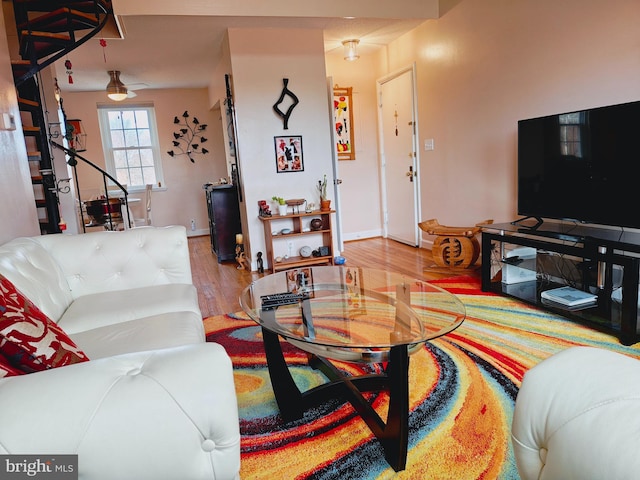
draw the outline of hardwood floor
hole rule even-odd
[[[198,292],[199,302],[203,317],[234,312],[241,310],[238,299],[241,292],[252,280],[260,278],[261,274],[236,269],[236,262],[226,262],[219,264],[215,256],[211,251],[209,236],[189,237],[189,246],[193,280]],[[430,250],[412,247],[392,240],[381,238],[346,242],[342,255],[347,259],[347,265],[367,267],[399,272],[419,279],[428,280],[453,276],[462,272],[435,267]],[[479,274],[477,270],[464,270],[464,274]]]

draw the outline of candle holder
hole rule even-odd
[[[250,271],[251,267],[245,253],[243,239],[243,234],[236,234],[236,244],[235,251],[236,255],[235,257],[238,264],[237,269],[241,270],[244,269]]]

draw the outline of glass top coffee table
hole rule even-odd
[[[378,270],[354,267],[323,266],[292,269],[263,277],[246,287],[239,298],[244,311],[262,327],[263,340],[270,377],[279,410],[285,421],[301,418],[305,410],[334,398],[342,398],[350,402],[382,444],[387,461],[397,472],[405,468],[408,442],[409,390],[408,371],[410,354],[421,348],[424,343],[452,331],[462,323],[466,314],[464,306],[457,297],[431,284],[402,275]],[[280,337],[309,354],[309,365],[322,371],[330,382],[301,393],[287,367],[280,345]],[[385,364],[383,373],[357,377],[344,375],[330,360]],[[385,423],[363,396],[362,392],[383,391],[389,392],[389,406]]]

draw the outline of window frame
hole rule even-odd
[[[154,105],[147,103],[132,103],[124,105],[116,105],[108,104],[98,105],[98,117],[105,163],[105,170],[117,180],[117,174],[114,157],[114,148],[112,142],[110,125],[108,116],[110,112],[138,111],[142,110],[146,111],[149,124],[149,130],[151,146],[150,147],[153,159],[156,181],[153,185],[153,189],[166,188],[163,172],[156,118]],[[127,189],[128,193],[144,192],[146,185],[134,185],[128,184]],[[108,185],[114,185],[112,181],[108,180]]]

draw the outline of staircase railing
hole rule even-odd
[[[88,165],[100,173],[102,176],[105,195],[105,200],[107,207],[107,212],[108,219],[104,226],[113,231],[117,225],[112,216],[112,212],[110,206],[109,188],[107,179],[112,181],[116,187],[123,192],[123,197],[124,202],[121,206],[125,213],[121,213],[123,221],[128,223],[128,227],[132,226],[129,211],[128,192],[126,188],[111,175],[99,166],[82,156],[78,154],[75,150],[67,148],[56,142],[50,141],[51,146],[61,150],[69,157],[67,164],[72,167],[77,199],[80,207],[80,216],[83,230],[86,234],[86,226],[84,212],[82,207],[83,203],[80,192],[77,171],[77,164],[79,160]]]

